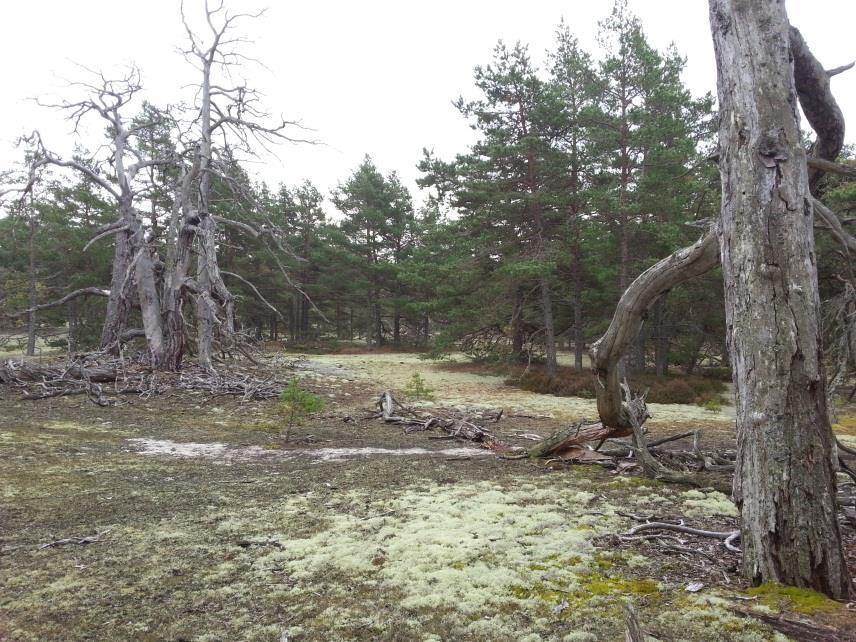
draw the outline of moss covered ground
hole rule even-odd
[[[683,516],[711,529],[733,526],[734,507],[725,495],[708,490],[688,490],[588,466],[548,468],[537,462],[450,456],[439,451],[459,444],[361,419],[372,395],[385,385],[398,385],[378,373],[357,377],[344,370],[304,372],[304,383],[329,400],[325,411],[294,431],[292,443],[281,441],[274,402],[244,404],[228,399],[186,395],[143,400],[131,397],[115,408],[97,408],[76,397],[24,403],[10,390],[0,390],[0,641],[101,640],[179,641],[384,640],[623,640],[623,604],[630,599],[647,627],[662,640],[784,640],[769,625],[733,610],[751,608],[832,622],[843,631],[855,621],[844,606],[826,601],[818,611],[807,597],[774,590],[748,595],[726,553],[662,556],[652,545],[618,543],[614,537],[635,523],[621,513]],[[146,454],[135,440],[222,445],[230,452],[285,453],[291,456],[222,457],[223,450]],[[330,448],[420,448],[437,453],[415,456],[358,455],[324,460],[304,455],[306,450]],[[508,417],[501,427],[508,435],[534,430],[533,419]],[[61,539],[98,535],[97,543],[47,546]],[[705,590],[691,594],[684,589],[691,580],[704,582]]]

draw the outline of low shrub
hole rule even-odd
[[[660,378],[650,374],[633,375],[630,381],[632,389],[643,391],[648,390],[647,400],[652,403],[675,404],[690,404],[705,403],[712,400],[719,402],[720,394],[726,390],[724,383],[718,380],[695,376],[672,375]],[[590,370],[578,371],[561,366],[555,378],[548,377],[542,367],[533,368],[524,373],[511,373],[505,384],[513,385],[528,391],[559,396],[573,396],[585,398],[594,398],[596,394],[596,382]]]

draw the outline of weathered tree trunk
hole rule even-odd
[[[573,267],[573,286],[572,299],[574,331],[573,335],[575,359],[575,370],[580,371],[583,369],[583,360],[585,348],[585,342],[583,324],[583,306],[582,297],[583,289],[582,266],[582,253],[580,240],[578,239],[574,242],[572,263]]]
[[[27,356],[33,356],[35,352],[37,321],[37,281],[35,247],[36,225],[35,211],[32,205],[32,193],[30,199],[29,226],[28,251],[29,258],[28,271],[28,288],[29,302],[28,325],[26,353]]]
[[[135,236],[136,244],[140,245],[135,263],[135,278],[143,325],[148,349],[151,355],[153,365],[158,368],[163,367],[166,352],[163,332],[162,313],[151,249],[147,245],[143,239],[143,232],[140,228]]]
[[[132,232],[129,228],[114,234],[114,254],[111,273],[111,280],[104,324],[102,330],[100,345],[102,350],[107,350],[112,354],[118,354],[122,332],[127,328],[131,309],[130,291],[128,275],[131,271],[131,265],[134,254],[132,243]],[[119,202],[120,221],[129,226],[133,220],[133,211],[132,204],[128,198],[128,202]]]
[[[220,330],[220,338],[224,348],[228,348],[230,339],[234,331],[234,305],[233,298],[226,287],[219,270],[216,237],[216,224],[212,216],[200,215],[197,237],[198,241],[197,286],[199,290],[197,297],[197,338],[198,350],[197,359],[201,367],[209,370],[213,368],[212,361],[213,342],[216,331]],[[222,313],[222,318],[218,317],[218,312]]]
[[[735,497],[741,510],[744,575],[753,582],[774,581],[816,589],[837,598],[846,598],[850,588],[836,513],[835,449],[827,412],[819,323],[819,304],[813,233],[813,215],[805,155],[801,142],[786,11],[782,2],[747,2],[743,0],[710,0],[710,18],[717,62],[720,111],[720,167],[723,193],[720,239],[725,287],[727,328],[736,389],[738,444]]]

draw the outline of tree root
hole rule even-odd
[[[161,372],[153,369],[141,354],[132,359],[112,358],[98,355],[76,355],[72,362],[62,365],[41,365],[23,361],[18,362],[10,360],[0,364],[0,383],[18,389],[24,399],[35,400],[83,394],[93,403],[100,406],[114,405],[118,395],[135,394],[145,398],[171,391],[179,390],[207,392],[213,396],[236,396],[245,401],[275,398],[282,392],[283,384],[271,378],[261,379],[237,369],[230,371],[207,371],[200,367],[188,367],[179,372]]]
[[[719,539],[723,541],[723,545],[730,551],[740,553],[740,549],[734,545],[734,542],[740,539],[740,530],[726,531],[710,531],[686,526],[681,523],[677,524],[666,522],[649,522],[632,528],[622,537],[631,537],[644,530],[663,530],[677,532],[704,537]]]

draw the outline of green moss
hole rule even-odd
[[[837,422],[831,426],[836,433],[850,435],[856,435],[856,415],[842,415]]]
[[[772,582],[768,582],[746,590],[749,595],[759,596],[763,605],[780,610],[788,610],[808,615],[833,612],[841,609],[842,605],[823,594],[811,589],[787,586]]]
[[[649,579],[631,579],[616,577],[599,576],[595,574],[591,574],[582,577],[583,581],[581,590],[592,595],[635,594],[656,594],[659,590],[657,582]]]

